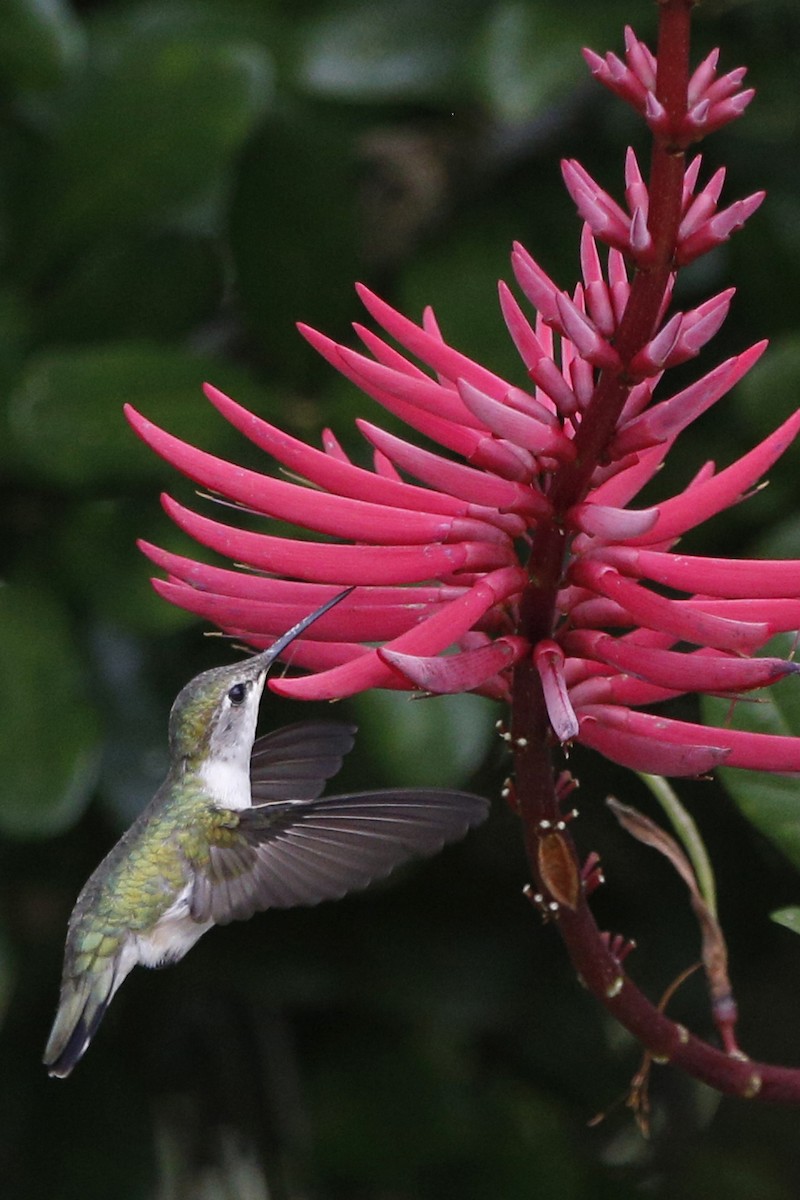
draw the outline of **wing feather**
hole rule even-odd
[[[320,796],[326,781],[339,771],[344,757],[353,747],[356,730],[355,725],[338,722],[320,721],[307,721],[284,727],[263,736],[255,742],[251,757],[251,789],[254,804],[291,799],[300,800],[313,800]]]
[[[473,794],[435,790],[374,792],[260,804],[239,812],[234,841],[213,847],[211,871],[197,879],[191,901],[192,917],[225,924],[264,909],[314,905],[363,888],[412,858],[434,855],[444,844],[458,839],[488,815],[488,801]]]

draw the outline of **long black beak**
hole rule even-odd
[[[266,672],[274,661],[288,645],[329,610],[339,603],[354,590],[354,587],[349,587],[326,602],[321,606],[296,624],[284,634],[266,650],[253,658],[248,665],[259,666]]]

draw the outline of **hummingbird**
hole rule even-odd
[[[269,667],[291,642],[351,591],[352,587],[328,600],[264,651],[248,659],[203,672],[183,687],[169,716],[169,770],[154,797],[95,870],[80,893],[69,920],[58,1008],[43,1058],[50,1075],[65,1078],[84,1055],[115,993],[136,964],[155,967],[178,962],[211,927],[245,919],[260,910],[317,904],[365,887],[414,856],[428,857],[486,818],[489,803],[479,795],[439,789],[374,791],[323,797],[325,785],[354,744],[355,725],[314,720],[290,725],[254,739],[260,701]]]

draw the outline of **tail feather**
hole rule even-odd
[[[43,1057],[43,1061],[50,1075],[62,1078],[67,1077],[86,1051],[101,1022],[115,991],[116,972],[112,963],[101,974],[92,976],[85,975],[77,979],[65,979],[62,985],[59,1006]]]

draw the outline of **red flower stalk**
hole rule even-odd
[[[649,182],[628,152],[623,208],[574,161],[563,164],[565,184],[585,223],[581,243],[582,279],[571,294],[559,288],[520,245],[511,254],[516,281],[535,318],[501,282],[499,303],[531,386],[504,379],[446,343],[430,308],[418,326],[361,286],[358,291],[372,319],[394,343],[358,324],[363,354],[300,325],[309,343],[360,389],[448,453],[434,454],[362,420],[356,424],[373,449],[373,470],[354,465],[328,430],[319,451],[284,433],[208,385],[205,394],[226,419],[306,486],[240,468],[180,441],[128,408],[128,419],[149,446],[196,482],[240,506],[338,540],[309,541],[238,529],[163,499],[170,517],[200,543],[252,571],[208,566],[143,544],[168,579],[153,581],[159,594],[260,649],[346,585],[357,589],[290,648],[291,662],[311,673],[269,681],[275,692],[301,699],[335,699],[375,686],[443,693],[473,690],[511,703],[516,792],[535,878],[585,982],[655,1054],[671,1058],[722,1090],[799,1100],[800,1083],[791,1072],[748,1064],[693,1039],[647,1002],[622,971],[615,939],[598,933],[586,903],[593,871],[581,871],[561,814],[552,758],[557,743],[581,742],[624,766],[658,774],[699,776],[718,765],[800,772],[800,740],[705,726],[649,712],[652,706],[685,693],[739,694],[773,684],[797,665],[756,654],[774,634],[800,626],[800,562],[707,559],[674,552],[680,536],[748,495],[800,431],[800,410],[745,456],[722,470],[707,462],[683,491],[648,508],[634,506],[682,431],[725,396],[759,358],[765,343],[756,344],[672,395],[661,379],[666,370],[697,355],[724,322],[733,293],[727,291],[684,313],[669,309],[675,270],[729,238],[760,205],[761,193],[719,209],[723,171],[700,186],[701,158],[685,159],[688,146],[741,114],[754,93],[740,89],[744,71],[718,75],[716,51],[688,76],[688,0],[662,0],[658,57],[627,30],[625,59],[585,52],[594,76],[641,112],[655,141]]]

